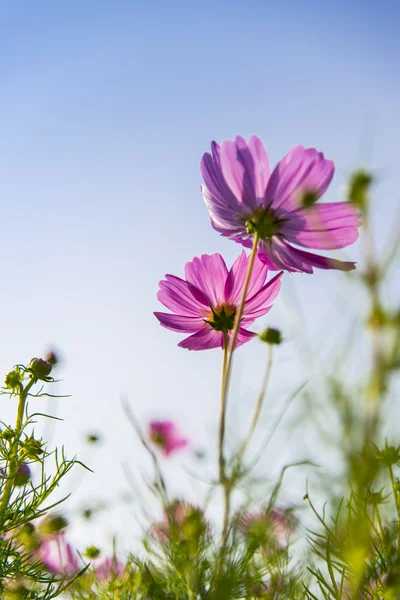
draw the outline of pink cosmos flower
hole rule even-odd
[[[224,336],[229,340],[234,324],[236,311],[240,302],[249,261],[244,250],[237,259],[229,272],[220,254],[204,255],[185,264],[185,279],[166,274],[166,279],[159,283],[160,289],[157,296],[160,302],[175,314],[156,312],[154,314],[163,326],[174,331],[193,334],[180,341],[179,346],[191,350],[202,350],[224,346]],[[241,322],[236,341],[236,347],[250,340],[256,334],[247,330],[256,318],[266,314],[269,310],[280,289],[282,272],[265,284],[268,271],[268,266],[256,258],[249,284]]]
[[[264,538],[265,545],[285,546],[289,538],[295,533],[298,523],[295,516],[290,508],[287,509],[276,507],[268,512],[261,510],[257,512],[239,511],[236,516],[234,529],[246,537],[258,537],[260,541]]]
[[[150,534],[154,537],[163,542],[167,542],[173,538],[187,539],[188,536],[193,538],[197,536],[199,537],[207,533],[210,528],[209,524],[206,520],[203,511],[199,508],[190,503],[178,499],[170,503],[170,505],[164,508],[164,516],[163,521],[154,523],[150,530]]]
[[[69,542],[67,542],[64,533],[62,532],[48,538],[44,538],[37,552],[37,558],[39,558],[50,572],[62,575],[73,575],[79,571],[78,559]]]
[[[124,573],[125,568],[121,561],[120,561],[114,556],[109,556],[95,566],[95,570],[97,577],[100,581],[105,581],[116,578]]]
[[[355,268],[354,262],[345,262],[304,251],[292,245],[325,250],[344,248],[358,239],[359,216],[353,205],[347,202],[314,204],[327,190],[334,173],[334,163],[315,149],[307,149],[302,146],[295,146],[281,160],[270,175],[268,156],[261,141],[257,136],[252,136],[248,143],[238,135],[234,141],[224,141],[221,146],[212,141],[211,153],[205,153],[201,161],[201,170],[205,184],[202,188],[203,196],[211,217],[212,226],[222,235],[251,248],[254,233],[259,233],[258,256],[272,270],[283,269],[287,271],[313,273],[313,267],[325,269],[337,269],[347,271]]]
[[[148,433],[150,439],[154,444],[160,448],[165,456],[168,456],[172,453],[188,445],[188,440],[182,437],[176,425],[171,421],[160,421],[154,420],[150,422]]]

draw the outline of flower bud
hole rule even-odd
[[[318,199],[317,193],[312,190],[308,190],[304,192],[303,193],[300,200],[301,204],[304,208],[308,208],[314,205]]]
[[[22,486],[26,484],[27,484],[30,479],[31,475],[31,471],[28,465],[26,464],[21,464],[17,471],[14,481],[14,485],[17,486]]]
[[[40,358],[32,358],[29,364],[29,367],[36,376],[40,379],[44,379],[49,376],[52,370],[52,365],[47,361]]]
[[[45,358],[45,361],[49,363],[50,365],[55,366],[60,362],[59,356],[53,351],[49,351]]]
[[[21,389],[22,385],[22,382],[23,374],[17,366],[16,368],[11,371],[6,375],[5,380],[5,384],[6,388],[7,388],[14,391],[14,390]]]
[[[51,536],[58,533],[62,530],[68,526],[68,520],[61,515],[49,515],[39,524],[38,529],[39,533],[44,536]]]
[[[100,549],[94,546],[88,546],[83,554],[89,559],[94,559],[99,557],[100,555]]]
[[[271,344],[279,345],[282,341],[282,337],[281,333],[278,329],[274,328],[267,328],[259,334],[259,336],[260,340],[266,343]]]
[[[367,204],[367,195],[370,187],[373,181],[373,177],[371,173],[363,170],[358,170],[353,173],[350,179],[350,182],[348,195],[350,202],[363,209]]]

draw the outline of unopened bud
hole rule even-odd
[[[68,526],[68,520],[61,515],[48,515],[40,524],[38,527],[39,532],[43,535],[50,536],[59,532],[64,529]]]
[[[40,379],[44,379],[49,376],[52,370],[52,365],[47,361],[40,358],[32,358],[29,364],[29,367],[36,376]]]
[[[23,464],[18,468],[14,481],[14,485],[17,486],[22,486],[26,484],[27,484],[30,479],[31,475],[31,471],[28,465],[27,464]]]
[[[84,553],[86,557],[90,559],[94,559],[100,556],[100,549],[94,546],[90,546],[88,547],[87,547]]]
[[[363,170],[358,170],[353,173],[350,179],[349,190],[348,195],[350,202],[361,208],[365,207],[367,203],[367,195],[370,187],[373,181],[373,175]]]
[[[45,358],[46,362],[48,362],[50,365],[55,366],[59,363],[59,357],[55,352],[51,351],[49,351]]]
[[[19,368],[16,367],[16,368],[11,371],[6,375],[5,380],[5,387],[11,390],[20,389],[22,385],[22,381],[23,375]]]
[[[301,204],[304,208],[308,208],[314,205],[318,199],[317,193],[315,191],[311,190],[307,190],[302,194],[301,199]]]
[[[266,343],[271,344],[279,345],[282,341],[282,337],[281,333],[278,329],[274,328],[267,328],[259,334],[259,336],[260,340]]]

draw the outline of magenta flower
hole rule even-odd
[[[115,556],[111,556],[106,558],[95,566],[95,570],[97,577],[100,581],[105,581],[113,579],[123,574],[125,569],[124,565]]]
[[[157,312],[153,313],[164,327],[179,332],[192,333],[177,345],[190,350],[202,350],[224,346],[224,336],[229,340],[234,324],[236,311],[240,302],[249,260],[244,250],[237,259],[229,272],[220,254],[204,255],[185,264],[185,280],[167,274],[165,279],[159,283],[160,289],[157,296],[161,303],[175,314]],[[253,268],[249,284],[241,322],[236,341],[236,347],[248,341],[256,334],[245,329],[259,317],[268,312],[281,287],[280,279],[283,273],[279,273],[267,283],[265,283],[268,272],[267,265],[256,259]]]
[[[202,510],[190,503],[180,500],[175,500],[164,508],[164,516],[163,521],[154,523],[150,530],[150,535],[162,542],[166,542],[174,538],[187,539],[188,535],[192,537],[204,535],[210,530],[210,526],[206,519]]]
[[[171,421],[159,421],[155,420],[150,422],[148,434],[151,441],[160,448],[165,456],[168,456],[172,453],[188,445],[188,440],[182,437],[176,425]]]
[[[75,575],[79,570],[77,554],[73,551],[72,546],[66,540],[64,533],[62,532],[54,536],[43,539],[38,552],[38,557],[50,572],[62,575]]]
[[[292,245],[324,250],[344,248],[358,239],[359,216],[353,205],[347,202],[314,204],[327,190],[334,173],[334,163],[317,150],[296,146],[285,155],[270,175],[268,156],[261,141],[257,136],[252,136],[248,143],[238,135],[234,141],[224,141],[221,146],[212,141],[211,153],[205,153],[201,161],[201,170],[205,183],[202,187],[203,196],[211,217],[212,226],[224,236],[251,248],[253,235],[257,232],[259,236],[258,257],[272,270],[283,269],[287,271],[313,273],[313,268],[349,270],[356,268],[354,262],[345,262],[304,251]]]

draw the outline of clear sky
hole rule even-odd
[[[49,407],[66,421],[57,427],[53,439],[88,462],[97,474],[70,481],[76,492],[72,504],[78,506],[90,498],[113,498],[125,485],[121,462],[129,463],[138,476],[144,456],[120,408],[121,394],[126,396],[143,423],[150,417],[176,417],[196,448],[210,447],[216,431],[220,361],[219,350],[193,354],[176,347],[180,336],[161,328],[152,313],[160,308],[156,299],[157,283],[167,273],[182,275],[184,262],[203,253],[221,252],[230,264],[241,249],[212,231],[200,192],[199,160],[211,142],[257,133],[264,141],[273,165],[295,143],[317,147],[336,162],[336,175],[327,196],[331,200],[343,200],[344,184],[351,169],[361,165],[373,167],[380,177],[376,193],[376,222],[383,241],[393,223],[399,201],[399,11],[398,2],[247,1],[155,2],[89,0],[64,2],[2,1],[0,9],[0,167],[2,292],[0,366],[3,373],[54,345],[64,356],[58,389],[73,396]],[[289,342],[283,347],[272,384],[277,405],[305,376],[306,362],[312,356],[328,369],[330,348],[343,332],[341,317],[348,308],[357,315],[351,283],[342,273],[320,272],[314,275],[287,276],[277,305],[258,325],[280,325]],[[260,381],[265,350],[256,341],[238,352],[236,384],[232,397],[231,434],[236,437]],[[83,436],[91,430],[103,432],[105,443],[94,456],[88,455]],[[359,258],[361,249],[356,245],[341,253],[342,258]],[[10,420],[13,406],[3,399],[2,418]],[[115,520],[107,523],[108,533],[121,526]]]

